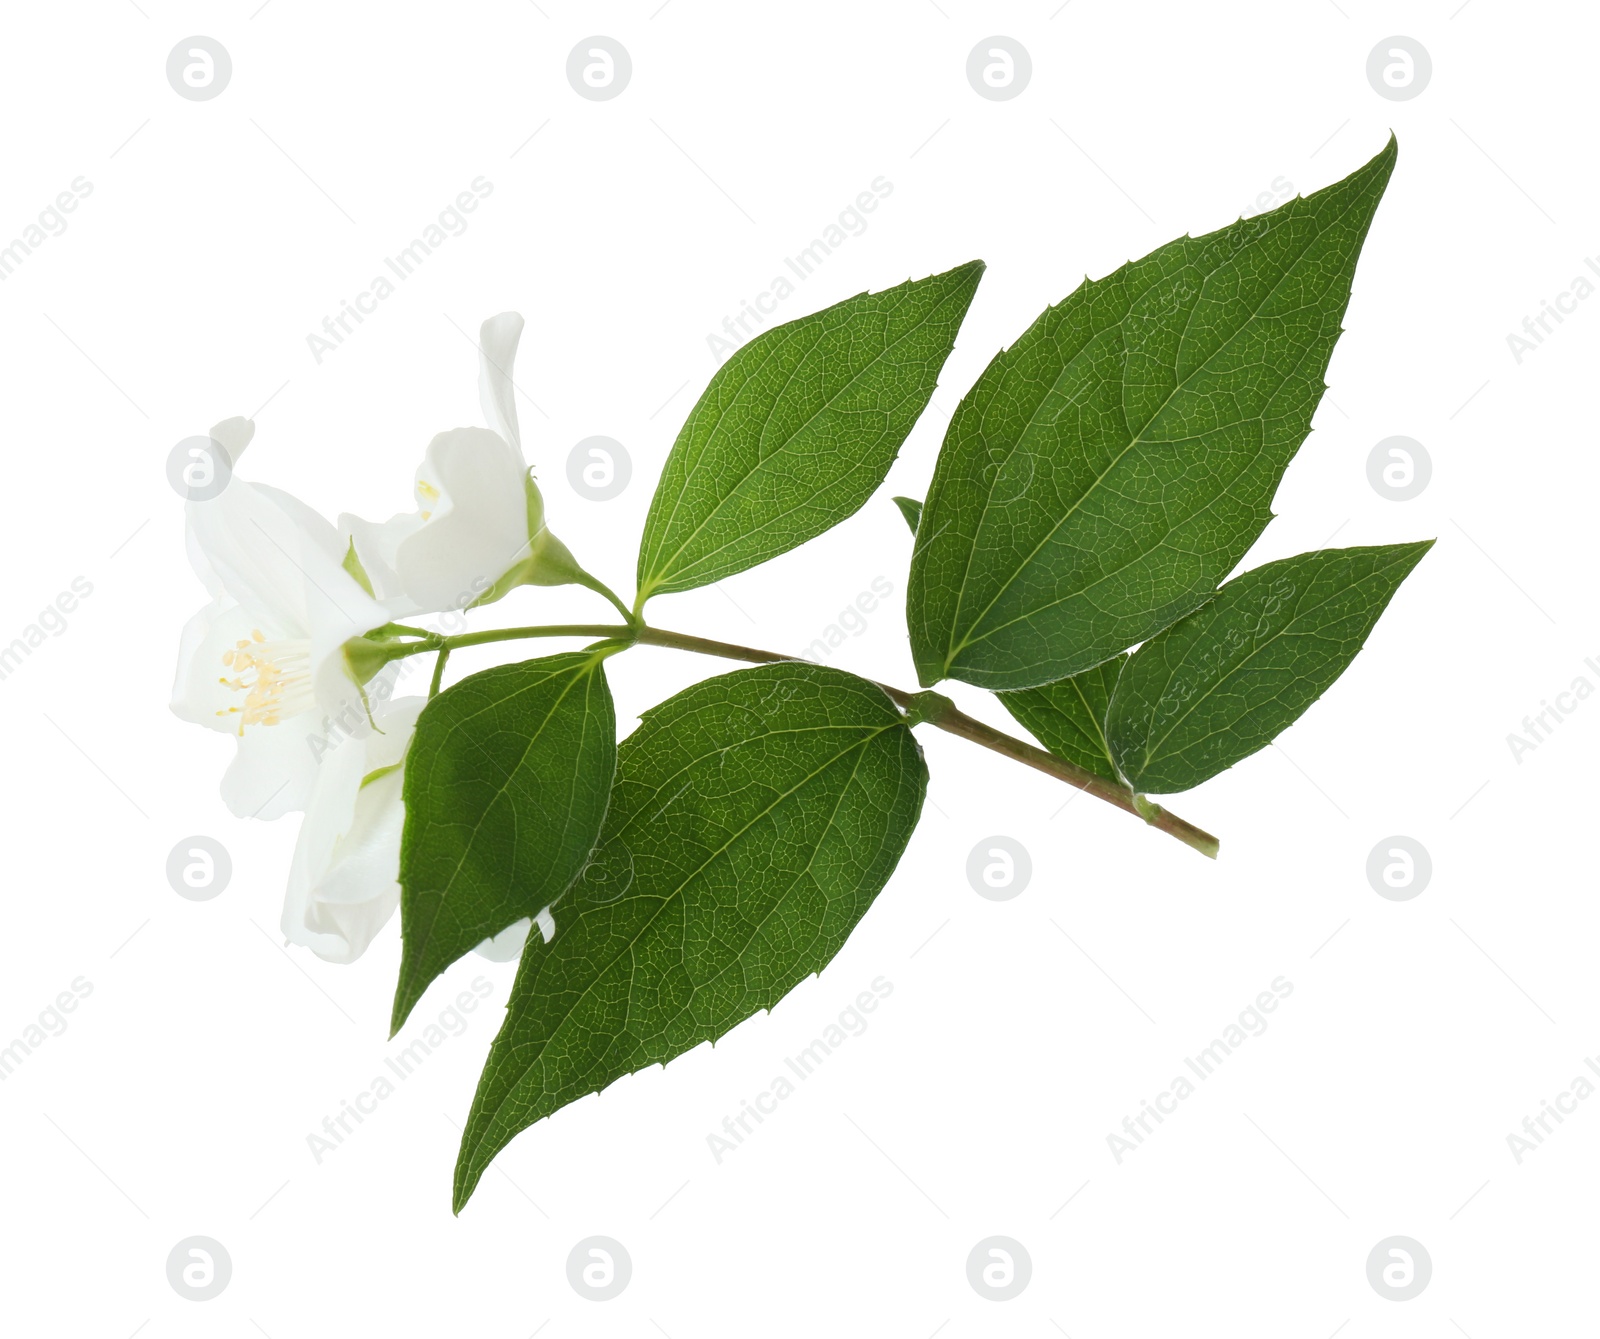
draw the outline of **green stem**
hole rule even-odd
[[[630,629],[638,625],[640,621],[639,616],[626,605],[606,584],[586,572],[578,579],[578,584],[583,585],[601,595],[611,603],[621,614]]]
[[[435,665],[428,695],[430,699],[438,695],[441,688],[443,675],[451,650],[446,646],[439,651]]]
[[[1090,793],[1214,859],[1219,851],[1219,839],[1128,789],[963,713],[947,698],[935,692],[914,693],[879,683],[883,692],[907,713],[911,724],[929,724]],[[392,658],[431,651],[440,652],[430,696],[438,691],[445,659],[452,650],[503,641],[547,637],[605,638],[618,644],[616,650],[634,644],[650,645],[756,664],[783,663],[796,657],[648,626],[631,621],[626,625],[574,624],[495,629],[449,636],[428,635],[427,639],[397,652]]]
[[[885,684],[877,684],[893,701],[912,714],[913,723],[925,722],[1075,786],[1135,816],[1213,859],[1218,855],[1219,839],[1121,786],[964,714],[950,700],[935,693],[912,694]],[[637,629],[637,642],[754,663],[778,663],[794,657],[645,626]]]
[[[429,645],[419,645],[407,654],[437,649],[452,650],[501,641],[551,637],[605,638],[632,641],[636,630],[629,626],[598,624],[566,624],[496,629],[439,637]]]

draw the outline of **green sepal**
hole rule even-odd
[[[596,579],[585,571],[565,544],[551,532],[545,522],[543,500],[530,468],[525,478],[525,485],[529,540],[525,554],[494,582],[488,591],[466,607],[474,608],[495,602],[516,588],[524,585],[551,586],[578,584],[597,589]]]
[[[342,568],[353,578],[369,597],[374,597],[374,587],[358,556],[352,536],[349,540],[347,551],[341,563]]]

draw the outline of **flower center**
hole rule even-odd
[[[311,650],[309,640],[290,638],[270,642],[258,628],[249,639],[242,639],[222,655],[223,664],[233,672],[233,677],[221,676],[219,682],[244,697],[242,702],[218,711],[217,715],[238,715],[240,736],[247,725],[277,725],[283,718],[296,715],[316,704],[311,675]]]

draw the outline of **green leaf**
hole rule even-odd
[[[996,694],[1014,718],[1050,752],[1114,783],[1122,783],[1106,740],[1106,722],[1111,698],[1127,656],[1122,654],[1076,675],[1037,688]]]
[[[1107,735],[1122,775],[1140,792],[1176,793],[1201,783],[1265,746],[1317,700],[1352,661],[1401,582],[1433,544],[1429,542],[1314,552],[1263,565],[1224,585],[1212,601],[1140,647],[1122,671],[1110,707]]]
[[[893,499],[914,536],[918,528],[923,505],[921,501],[907,497],[897,496]]]
[[[1397,156],[1393,139],[1381,154],[1341,183],[1203,237],[1184,237],[1077,290],[994,359],[952,417],[925,503],[927,539],[912,558],[907,617],[919,676],[925,687],[949,676],[995,690],[1028,688],[1078,673],[1155,634],[1207,599],[1264,529],[1281,475],[1308,433],[1348,300],[1357,257]]]
[[[856,512],[882,482],[903,441],[926,406],[984,269],[976,260],[945,273],[873,294],[866,293],[763,333],[732,355],[716,374],[690,414],[669,456],[648,513],[638,561],[639,607],[654,594],[691,589],[745,570],[811,539]]]
[[[609,801],[617,753],[614,707],[602,666],[606,652],[590,649],[501,666],[468,677],[432,699],[422,711],[407,757],[404,778],[405,821],[400,868],[403,954],[391,1021],[396,1032],[434,978],[477,944],[553,903],[585,865],[596,843]]]
[[[619,750],[617,783],[600,848],[588,870],[554,909],[554,941],[528,943],[469,1115],[456,1172],[454,1203],[458,1213],[496,1153],[528,1125],[624,1076],[720,1037],[827,964],[885,884],[915,827],[927,781],[920,750],[900,714],[878,687],[833,668],[788,662],[731,673],[699,683],[651,710]]]

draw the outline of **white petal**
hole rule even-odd
[[[521,455],[521,445],[513,376],[516,353],[525,324],[521,314],[505,312],[486,320],[480,328],[480,366],[479,387],[480,401],[487,424]]]
[[[249,639],[255,626],[249,613],[228,598],[219,598],[200,610],[188,621],[181,635],[177,669],[170,702],[171,709],[180,719],[220,731],[238,733],[238,713],[228,710],[240,704],[240,695],[221,681],[232,676],[223,656],[234,648],[238,640]]]
[[[313,683],[321,713],[335,720],[366,716],[361,694],[345,667],[341,649],[346,641],[392,620],[388,610],[369,595],[342,566],[337,533],[327,521],[288,494],[234,478],[217,498],[186,504],[189,526],[195,542],[229,597],[238,601],[259,626],[278,636],[308,639],[311,645]]]
[[[269,643],[281,638],[282,630],[270,625],[264,629],[244,607],[223,599],[205,607],[184,628],[170,709],[182,719],[235,737],[236,753],[222,780],[221,796],[236,817],[273,819],[305,808],[317,770],[317,758],[346,736],[362,737],[370,732],[366,709],[352,683],[345,679],[348,701],[341,717],[326,713],[320,704],[270,725],[260,720],[241,729],[246,694],[232,685],[240,672],[224,660],[243,641],[255,645],[254,632],[261,631]],[[398,667],[392,665],[369,686],[369,696],[377,701],[388,695]]]
[[[355,543],[356,557],[372,586],[373,595],[396,619],[409,618],[417,614],[431,613],[406,594],[394,564],[402,543],[418,532],[426,522],[412,510],[392,516],[386,521],[369,521],[345,511],[339,518],[339,531],[345,545]]]
[[[382,733],[346,741],[323,757],[292,863],[282,927],[288,939],[331,961],[350,962],[360,956],[397,908],[399,900],[398,869],[403,819],[402,770],[396,770],[363,785],[363,777],[402,761],[424,699],[411,697],[380,705],[374,716]]]
[[[255,426],[252,420],[237,416],[221,421],[209,430],[209,437],[224,447],[228,454],[231,465],[236,465],[253,438]]]
[[[241,818],[269,821],[307,808],[319,772],[318,755],[327,742],[318,713],[303,713],[275,725],[251,727],[236,738],[236,755],[225,773],[220,786],[221,797],[231,813]]]
[[[196,545],[228,593],[263,623],[272,623],[289,636],[310,636],[314,617],[326,620],[330,614],[351,625],[362,623],[378,606],[339,565],[334,528],[310,509],[277,490],[263,489],[235,477],[216,498],[186,503],[188,525]],[[358,629],[364,631],[387,620],[380,616]]]
[[[301,927],[304,943],[320,956],[334,962],[350,962],[359,958],[398,908],[401,892],[397,879],[404,815],[398,774],[377,779],[360,793],[350,829],[340,838],[328,868],[310,889]]]
[[[326,518],[292,494],[267,484],[253,483],[251,487],[285,514],[304,538],[315,544],[327,555],[341,564],[345,553],[336,529]]]
[[[474,951],[488,960],[498,962],[514,961],[520,956],[532,922],[528,917],[517,921],[498,934],[477,945]]]
[[[199,539],[192,525],[185,525],[185,543],[186,555],[193,571],[203,584],[207,593],[215,599],[224,596],[224,583],[201,546]]]
[[[417,477],[420,492],[435,491],[427,523],[397,546],[396,569],[408,597],[427,610],[453,610],[468,607],[529,552],[526,470],[519,454],[495,433],[469,426],[435,436]]]
[[[212,427],[208,435],[227,450],[231,464],[236,464],[251,440],[255,431],[253,421],[235,416]],[[192,526],[186,528],[186,551],[193,569],[211,595],[217,596],[223,593],[222,583],[209,558],[203,551]]]

